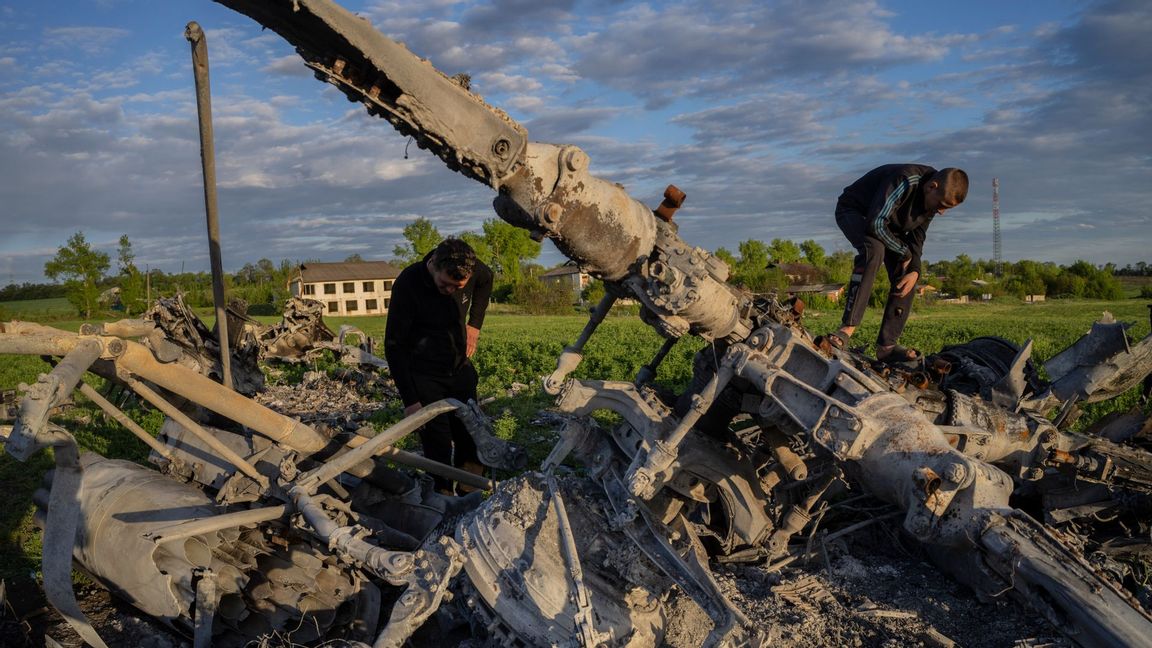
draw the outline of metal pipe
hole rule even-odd
[[[121,379],[163,413],[171,418],[198,437],[223,459],[231,464],[258,483],[265,490],[269,485],[267,477],[257,471],[255,467],[219,440],[145,384],[130,375],[122,375]]]
[[[458,468],[429,459],[420,455],[402,450],[389,446],[380,451],[377,456],[386,457],[400,464],[421,469],[429,473],[464,484],[471,487],[490,491],[495,489],[496,481]]]
[[[122,411],[106,399],[87,383],[80,383],[80,392],[94,403],[103,411],[131,432],[158,454],[170,462],[174,460],[171,449],[159,441],[131,419]]]
[[[233,389],[230,347],[227,330],[227,323],[217,205],[213,131],[212,124],[208,55],[206,37],[199,24],[194,21],[186,25],[185,38],[190,42],[195,83],[200,135],[204,193],[217,330],[223,385],[229,389]]]
[[[195,536],[210,534],[222,530],[235,527],[253,525],[281,518],[286,514],[288,507],[284,505],[279,505],[247,510],[190,520],[151,531],[144,536],[158,544],[162,544]]]
[[[351,451],[331,460],[297,479],[297,489],[310,494],[320,486],[353,467],[376,456],[384,447],[391,445],[441,414],[454,411],[465,406],[457,399],[443,399],[428,405]]]
[[[117,365],[137,376],[232,420],[266,437],[307,454],[315,453],[327,445],[327,440],[312,428],[296,420],[278,413],[226,388],[199,373],[180,365],[158,363],[147,348],[134,342],[126,341],[124,351],[116,360]]]

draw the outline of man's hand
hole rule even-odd
[[[412,415],[422,409],[423,405],[419,402],[417,402],[412,404],[405,407],[404,412],[404,416],[407,417]]]
[[[902,276],[897,284],[896,289],[898,296],[903,297],[907,296],[915,286],[919,277],[919,272],[913,271]]]
[[[466,357],[471,358],[476,351],[478,343],[478,339],[480,334],[480,329],[468,325],[466,328],[467,337],[466,338]]]

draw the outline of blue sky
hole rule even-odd
[[[523,122],[533,140],[582,146],[590,155],[594,174],[623,184],[637,199],[654,206],[669,182],[689,194],[677,217],[685,240],[711,250],[750,238],[814,239],[830,250],[847,248],[831,217],[839,190],[873,166],[899,161],[966,168],[974,183],[967,202],[934,223],[924,252],[928,260],[992,256],[991,182],[1000,178],[1004,258],[1125,264],[1152,260],[1152,4],[1145,1],[965,2],[958,16],[947,16],[936,3],[848,0],[631,2],[615,0],[418,1],[344,3],[448,74],[471,73],[473,89]],[[210,1],[67,0],[0,4],[0,283],[43,280],[43,264],[76,230],[113,255],[120,234],[131,237],[140,266],[198,270],[208,268],[194,95],[185,23],[196,19],[209,35],[224,265],[231,270],[260,258],[340,260],[354,253],[370,259],[389,258],[404,225],[424,215],[446,234],[469,230],[491,216],[491,189],[455,175],[413,145],[404,159],[406,139],[312,76],[288,45],[247,18]]]

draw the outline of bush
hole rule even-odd
[[[549,315],[570,314],[574,313],[573,302],[573,293],[565,285],[557,283],[546,283],[533,279],[527,279],[518,284],[512,289],[510,299],[511,303],[521,306],[526,314],[537,315]]]
[[[281,314],[282,310],[274,304],[270,303],[264,303],[260,304],[251,304],[248,306],[247,313],[250,316],[276,316]]]

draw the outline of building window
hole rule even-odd
[[[355,282],[343,282],[343,292],[347,294],[348,293],[355,293]]]
[[[365,303],[365,310],[370,312],[378,310],[378,301],[375,299],[367,299]]]
[[[337,301],[328,301],[327,304],[327,308],[329,313],[337,313],[339,309],[339,305]]]
[[[323,287],[324,293],[327,295],[336,294],[336,283],[325,283]]]
[[[315,295],[315,284],[304,284],[303,289],[303,295]]]
[[[350,312],[349,313],[358,311],[358,300],[347,300],[345,303],[346,312]]]
[[[385,297],[384,302],[384,309],[386,310],[389,308],[390,304],[390,299]]]
[[[386,291],[391,291],[393,282],[390,280],[384,280],[383,283],[383,290]]]
[[[375,292],[375,281],[364,281],[362,285],[362,292],[371,293]]]

